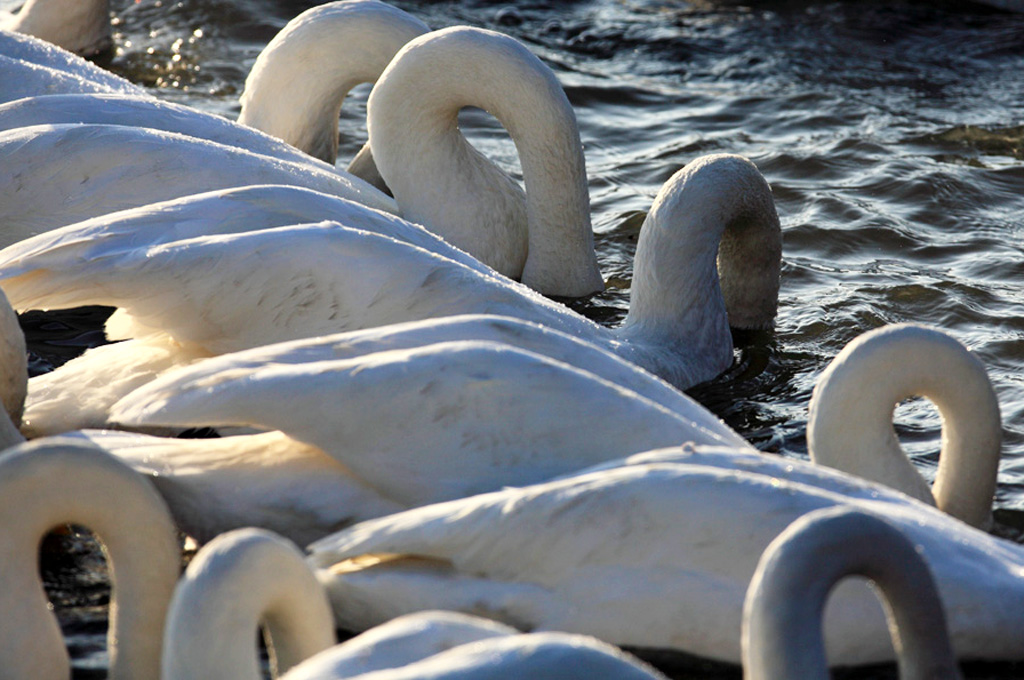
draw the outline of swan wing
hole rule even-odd
[[[62,257],[63,267],[29,272],[6,279],[3,286],[16,308],[57,308],[96,304],[123,307],[131,316],[138,332],[160,330],[183,342],[197,343],[212,353],[235,351],[257,345],[410,320],[474,312],[522,316],[594,335],[597,326],[519,285],[493,274],[486,274],[437,254],[389,237],[328,222],[197,238],[144,248],[106,251],[85,261]]]
[[[646,464],[590,473],[518,489],[513,488],[423,507],[360,524],[309,546],[310,560],[330,592],[339,624],[357,629],[408,610],[440,607],[473,611],[528,629],[554,629],[591,634],[616,644],[670,648],[738,663],[743,598],[763,548],[795,519],[818,508],[848,503],[885,517],[908,535],[931,564],[945,604],[957,653],[962,657],[1018,658],[1019,646],[1004,632],[1020,625],[1024,549],[971,528],[915,500],[892,494],[876,500],[830,488],[827,476],[817,485],[720,467],[669,463]],[[838,589],[825,624],[831,663],[863,663],[892,657],[882,610],[859,582]],[[793,467],[806,466],[809,480],[814,466],[791,460]]]
[[[626,389],[568,365],[519,349],[494,343],[457,341],[370,354],[351,359],[293,364],[269,362],[262,366],[231,367],[231,355],[214,359],[224,368],[192,382],[187,371],[173,373],[129,395],[112,409],[112,420],[133,425],[245,425],[281,430],[340,459],[360,477],[389,496],[410,504],[423,504],[511,485],[532,483],[600,461],[651,448],[652,441],[667,444],[690,439],[719,440],[680,417]]]
[[[88,92],[33,96],[6,103],[0,107],[0,130],[44,124],[105,124],[141,127],[172,132],[241,148],[251,152],[309,165],[322,171],[335,171],[334,167],[318,160],[279,140],[260,131],[187,106],[158,100],[149,96]]]
[[[156,130],[108,125],[42,125],[0,132],[0,154],[6,159],[0,174],[0,192],[17,198],[2,204],[4,231],[2,242],[7,245],[37,233],[114,211],[207,190],[252,184],[294,184],[348,198],[380,209],[394,210],[394,202],[361,180],[331,171],[320,171],[307,164],[298,164],[199,139]],[[53,201],[54,195],[63,197],[63,201]]]
[[[121,252],[208,235],[240,233],[327,219],[338,220],[352,227],[383,234],[440,254],[484,273],[491,273],[481,263],[423,228],[391,215],[342,198],[297,186],[275,185],[252,185],[199,193],[106,214],[46,232],[13,244],[0,251],[0,268],[4,277],[21,276],[37,270],[72,268],[83,262]]]

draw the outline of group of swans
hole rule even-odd
[[[263,625],[274,670],[286,678],[415,678],[588,677],[663,678],[658,672],[606,643],[585,635],[553,631],[524,634],[506,625],[457,613],[425,611],[395,618],[343,644],[335,645],[334,631],[338,607],[363,615],[359,598],[340,601],[336,581],[352,570],[367,572],[408,561],[392,554],[357,565],[311,571],[330,552],[316,547],[308,560],[291,544],[264,530],[245,529],[220,535],[199,551],[180,580],[178,539],[163,501],[142,478],[95,446],[55,438],[19,445],[0,454],[0,490],[12,515],[0,527],[10,548],[0,561],[6,617],[0,628],[0,661],[9,677],[43,679],[68,677],[68,658],[55,620],[48,610],[35,564],[36,544],[47,530],[68,521],[94,530],[106,546],[113,582],[109,644],[111,678],[260,677],[253,633]],[[948,604],[949,578],[970,588],[974,582],[935,566],[934,558],[946,556],[931,535],[943,517],[913,501],[866,484],[846,484],[847,505],[826,494],[800,504],[816,507],[778,531],[757,563],[739,606],[743,608],[742,658],[748,678],[827,677],[821,611],[834,586],[849,574],[873,578],[888,602],[904,678],[959,678],[939,597],[945,599],[955,646],[959,611]],[[607,501],[610,494],[596,487],[622,487],[621,479],[601,480],[585,473],[561,486],[594,486],[597,495],[563,492],[562,509],[547,516],[559,523],[581,517],[581,504]],[[708,601],[683,588],[655,599],[659,613],[674,608],[673,623],[705,619]],[[852,609],[870,603],[871,593],[857,583],[838,587],[825,619],[826,634]],[[527,491],[520,505],[506,507],[504,523],[528,526],[539,501],[552,493]],[[744,494],[779,499],[805,490],[765,493],[773,485],[750,479]],[[538,598],[522,623],[545,629],[535,614],[553,609]],[[452,581],[459,562],[434,565],[431,577]],[[968,549],[994,539],[961,527]],[[745,554],[741,564],[713,577],[725,581],[736,571],[753,570]],[[455,520],[478,525],[480,511],[492,498],[483,496],[475,513]],[[674,491],[650,499],[636,497],[634,505],[660,506]],[[605,591],[596,608],[616,607],[614,591]],[[655,560],[676,555],[677,547],[663,542]],[[654,477],[658,465],[622,468]],[[564,542],[567,536],[540,532],[538,540]],[[1022,557],[1001,552],[986,555],[989,562]],[[489,560],[496,563],[516,554],[507,547]],[[1004,587],[1019,575],[992,573]],[[669,535],[700,534],[702,530],[682,528]],[[973,587],[972,595],[992,596],[984,587]],[[619,551],[605,541],[605,558]],[[599,578],[605,563],[584,576]],[[791,507],[776,525],[799,513]],[[600,530],[593,516],[587,535]],[[487,552],[464,557],[488,561]],[[431,534],[446,533],[435,522]],[[398,541],[410,533],[400,526]],[[471,533],[461,543],[482,538]],[[431,562],[429,552],[417,561]],[[739,512],[757,511],[749,504]]]
[[[291,23],[260,56],[246,84],[241,122],[261,126],[322,156],[325,143],[337,147],[337,114],[346,91],[359,82],[381,76],[374,89],[381,103],[368,105],[371,144],[386,155],[381,177],[398,195],[397,209],[388,197],[347,173],[335,173],[361,190],[341,196],[407,216],[506,274],[548,295],[579,297],[604,289],[594,249],[582,146],[573,110],[552,71],[514,39],[494,32],[457,27],[410,38],[426,30],[426,26],[401,12],[372,0],[351,0],[311,10]],[[8,244],[19,238],[117,209],[194,193],[205,182],[207,188],[266,183],[260,172],[269,159],[236,159],[227,154],[220,162],[209,156],[191,165],[207,167],[207,177],[173,174],[133,186],[131,193],[115,191],[139,172],[143,164],[158,165],[169,155],[186,156],[203,151],[177,134],[156,134],[151,127],[182,130],[219,140],[228,126],[205,116],[147,102],[133,102],[133,112],[114,114],[120,126],[130,117],[147,132],[102,128],[94,133],[68,130],[56,120],[80,120],[104,121],[103,102],[92,95],[81,95],[55,104],[32,125],[0,134],[0,152],[7,156],[37,137],[30,156],[10,156],[11,175],[0,179],[21,194],[15,214],[4,215]],[[470,104],[491,110],[505,125],[519,149],[527,190],[525,194],[508,175],[473,149],[458,130],[457,112]],[[33,198],[32,184],[49,186],[66,163],[77,181],[90,181],[87,199],[79,202],[74,191],[57,209],[42,193]],[[422,67],[431,63],[451,77],[424,89]],[[292,85],[306,95],[294,101],[279,92],[281,81],[303,72]],[[357,156],[356,165],[376,181],[378,169],[368,151]],[[115,167],[104,159],[107,151],[118,144],[128,150]],[[350,53],[339,65],[331,57],[345,47]],[[525,79],[530,90],[508,87]],[[336,25],[347,28],[343,37],[332,29]],[[92,91],[92,79],[84,77],[86,91]],[[30,110],[19,121],[31,122]]]

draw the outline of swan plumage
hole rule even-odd
[[[884,596],[901,674],[903,680],[961,679],[949,638],[946,619],[939,593],[927,563],[908,536],[882,518],[852,507],[837,506],[808,513],[795,521],[768,545],[759,561],[745,599],[742,638],[743,664],[747,680],[775,680],[779,678],[826,680],[830,677],[822,632],[822,620],[829,593],[843,579],[854,576],[869,577]]]
[[[89,56],[107,50],[111,45],[109,5],[107,0],[27,0],[17,13],[0,12],[0,30],[27,34],[75,53]]]
[[[646,679],[664,677],[609,645],[584,636],[560,634],[520,635],[516,629],[473,617],[445,612],[424,612],[398,618],[340,645],[334,645],[334,629],[330,606],[325,594],[295,546],[264,530],[243,529],[219,536],[198,552],[175,591],[168,617],[163,673],[164,680],[203,677],[260,678],[253,635],[261,620],[267,629],[273,664],[284,680],[340,678],[495,678],[504,677],[575,678],[606,677]]]
[[[44,40],[0,29],[0,103],[37,95],[79,92],[103,92],[148,97],[144,89],[81,58]]]
[[[251,152],[309,166],[321,171],[333,171],[333,166],[318,162],[293,146],[256,129],[234,123],[216,115],[199,111],[190,107],[145,96],[91,92],[93,93],[64,93],[26,97],[0,105],[0,131],[39,125],[72,124],[100,124],[142,127],[190,136],[244,149]]]
[[[688,462],[630,464],[521,488],[513,488],[418,508],[357,525],[308,546],[311,561],[335,604],[335,618],[341,627],[358,631],[402,612],[439,608],[470,611],[534,630],[561,630],[590,634],[618,645],[670,648],[739,664],[743,600],[759,557],[770,542],[798,517],[820,508],[849,504],[884,517],[907,535],[931,566],[946,609],[954,648],[960,657],[1014,660],[1022,655],[1017,634],[1024,618],[1024,548],[990,536],[897,491],[811,463],[725,449],[685,446]],[[827,613],[826,638],[830,662],[839,665],[870,663],[893,658],[883,613],[862,582],[839,586]]]
[[[495,269],[548,295],[580,297],[605,288],[594,251],[585,163],[573,109],[553,72],[519,42],[500,33],[467,27],[452,27],[423,35],[408,42],[393,59],[372,90],[367,106],[370,143],[378,169],[407,219],[425,224],[455,245],[468,250]],[[523,170],[525,194],[514,181],[470,145],[458,129],[457,113],[463,106],[478,106],[493,114],[503,124],[515,143]],[[488,240],[481,243],[478,232],[486,227]]]
[[[643,367],[681,389],[716,376],[733,362],[729,318],[770,323],[777,304],[778,270],[759,275],[751,265],[750,294],[736,281],[720,286],[716,266],[716,246],[728,228],[737,228],[756,239],[760,229],[777,233],[778,223],[768,186],[751,162],[736,155],[713,155],[694,160],[665,184],[640,234],[629,315],[621,328],[606,329],[508,279],[394,239],[335,224],[289,226],[246,233],[193,238],[150,247],[122,248],[113,237],[100,248],[67,249],[60,257],[49,258],[45,250],[3,266],[0,276],[15,308],[57,308],[99,303],[123,308],[137,334],[163,332],[178,342],[201,344],[210,354],[235,351],[267,343],[405,321],[468,313],[500,314],[542,324],[597,345]],[[377,215],[352,203],[353,212]],[[125,326],[114,336],[128,337]]]
[[[0,606],[6,614],[0,627],[0,660],[6,677],[52,680],[69,678],[70,666],[61,631],[48,606],[37,569],[39,542],[48,530],[71,522],[93,530],[103,543],[111,569],[112,593],[109,630],[110,678],[127,679],[158,676],[165,612],[180,570],[180,551],[176,530],[161,498],[145,479],[95,446],[58,438],[23,443],[0,454],[0,488],[4,501],[0,506],[0,530],[5,551],[0,562]]]
[[[973,525],[984,527],[991,522],[992,504],[996,488],[1002,433],[999,404],[983,364],[953,337],[937,329],[911,324],[894,324],[860,335],[836,356],[820,377],[811,399],[807,434],[810,457],[816,462],[889,485],[935,506]],[[893,409],[903,398],[921,395],[934,401],[942,416],[942,445],[934,485],[930,487],[902,450],[892,424]]]
[[[311,353],[309,343],[293,343],[215,358],[167,375],[130,394],[112,408],[111,420],[131,426],[244,426],[281,431],[332,456],[383,497],[410,507],[513,485],[533,483],[603,461],[681,441],[717,444],[737,442],[739,436],[692,400],[678,414],[615,383],[546,356],[493,341],[456,340],[360,354],[339,359],[331,358],[333,346],[345,354],[346,338],[337,336]]]
[[[390,198],[358,179],[324,169],[262,155],[200,139],[156,130],[114,125],[84,125],[65,124],[31,126],[0,132],[0,152],[6,161],[0,174],[0,190],[19,198],[5,203],[1,214],[5,225],[1,243],[7,245],[35,234],[109,212],[212,189],[252,184],[293,184],[357,200],[372,207],[392,211],[396,208]],[[52,201],[55,194],[65,198],[59,202]]]

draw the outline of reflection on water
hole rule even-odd
[[[1020,367],[1024,349],[1024,219],[1024,166],[1020,164],[1024,115],[1024,18],[959,1],[923,2],[892,0],[721,2],[602,0],[567,2],[472,2],[395,2],[435,28],[462,23],[502,30],[524,41],[556,71],[576,109],[587,159],[596,239],[609,290],[572,306],[605,324],[618,323],[627,310],[632,257],[641,220],[662,182],[696,155],[721,151],[744,154],[756,162],[773,187],[784,231],[784,263],[779,315],[775,332],[737,335],[736,365],[723,376],[690,392],[763,449],[794,457],[806,456],[806,406],[815,381],[829,360],[856,335],[888,322],[914,321],[940,325],[973,349],[987,365],[1004,410],[1005,442],[997,505],[1001,530],[1013,538],[1024,525],[1024,381]],[[159,96],[234,118],[245,75],[259,50],[288,19],[315,3],[272,0],[114,0],[117,50],[103,64],[154,89]],[[43,369],[97,339],[80,318],[59,317],[28,327]],[[899,431],[927,475],[933,469],[940,422],[934,409],[911,404],[901,409]],[[476,143],[515,172],[515,151],[496,123],[477,111],[462,117]],[[343,109],[340,158],[348,159],[365,141],[365,87]],[[52,355],[39,342],[47,331],[59,337]]]

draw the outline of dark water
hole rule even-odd
[[[395,2],[434,28],[466,23],[501,30],[521,39],[556,71],[577,111],[587,160],[598,252],[610,290],[576,308],[608,324],[624,317],[638,224],[663,180],[698,154],[725,151],[749,156],[773,186],[784,231],[784,264],[779,317],[774,332],[740,336],[734,369],[691,392],[761,448],[794,457],[806,456],[806,408],[813,384],[832,357],[858,334],[887,323],[913,320],[943,327],[976,352],[987,366],[1002,405],[1005,438],[997,504],[1000,532],[1013,537],[1024,527],[1024,377],[1019,369],[1024,352],[1024,163],[1024,15],[1006,14],[967,2],[850,1],[725,3],[592,0],[585,2]],[[234,118],[245,75],[259,50],[288,19],[315,3],[262,0],[143,0],[132,3],[114,0],[117,51],[100,63],[155,90],[159,96]],[[900,406],[898,432],[927,476],[934,471],[941,421],[924,401]],[[478,112],[464,117],[477,144],[514,171],[514,149],[497,124]],[[365,87],[343,109],[341,158],[346,161],[365,140]],[[37,340],[52,332],[65,335],[55,360],[78,342],[80,328],[60,328],[62,321],[49,319],[30,334]],[[981,669],[975,677],[1019,677],[1020,671]]]

